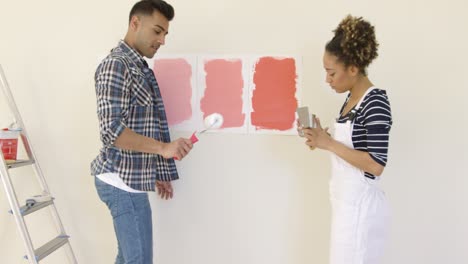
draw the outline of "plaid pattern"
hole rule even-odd
[[[165,159],[159,155],[119,149],[112,144],[122,132],[127,127],[137,133],[164,142],[170,142],[167,119],[159,87],[153,72],[148,66],[143,57],[121,40],[118,46],[103,60],[96,70],[95,79],[95,84],[97,100],[97,111],[100,129],[100,135],[103,146],[99,154],[91,164],[92,176],[110,172],[117,173],[128,186],[136,190],[149,191],[155,191],[155,180],[169,181],[178,179],[178,173],[173,159]]]

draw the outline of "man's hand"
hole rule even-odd
[[[167,159],[172,158],[177,158],[178,160],[182,160],[190,151],[192,149],[193,145],[190,139],[183,138],[179,138],[169,143],[165,143],[163,146],[161,154],[163,157]]]
[[[156,181],[156,185],[158,192],[158,196],[159,194],[161,198],[167,200],[172,198],[173,196],[173,190],[172,185],[170,181]]]

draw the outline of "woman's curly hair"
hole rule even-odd
[[[366,21],[361,17],[354,17],[350,15],[346,16],[334,31],[335,35],[326,45],[326,51],[331,54],[337,57],[339,61],[343,63],[346,67],[351,66],[356,66],[365,75],[367,75],[366,69],[371,62],[379,55],[377,51],[379,45],[376,39],[374,27],[367,21]]]

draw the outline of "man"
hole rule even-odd
[[[152,58],[161,45],[165,45],[165,38],[169,29],[169,22],[174,16],[174,8],[163,0],[143,0],[136,3],[130,12],[129,25],[126,36],[98,66],[95,76],[98,115],[101,139],[103,146],[97,158],[91,164],[92,173],[95,177],[96,188],[100,198],[110,209],[118,242],[117,264],[126,263],[145,264],[152,263],[152,223],[151,210],[146,192],[158,190],[158,194],[164,199],[173,198],[172,180],[179,179],[173,158],[183,159],[191,150],[192,144],[189,139],[180,138],[171,142],[163,103],[157,82],[152,71],[148,67],[143,57]]]

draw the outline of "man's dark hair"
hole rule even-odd
[[[166,2],[162,0],[142,0],[138,2],[137,2],[132,8],[130,12],[129,19],[130,22],[131,18],[135,15],[140,15],[151,16],[156,9],[158,11],[163,15],[170,21],[174,18],[174,9],[171,5]]]

